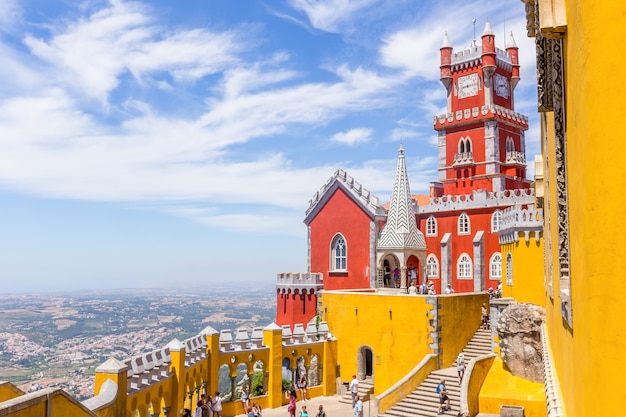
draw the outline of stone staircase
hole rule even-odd
[[[439,404],[439,397],[435,390],[437,385],[443,378],[446,382],[446,386],[451,404],[451,409],[443,413],[443,415],[451,416],[455,416],[459,413],[460,393],[460,385],[458,381],[458,375],[455,367],[451,363],[452,366],[434,371],[429,375],[425,381],[410,394],[385,413],[380,415],[386,417],[428,417],[437,415]],[[466,365],[472,358],[493,352],[490,330],[478,329],[473,337],[463,350]]]
[[[363,380],[359,380],[358,390],[359,396],[364,403],[368,401],[370,396],[373,392],[374,388],[373,380],[369,377]],[[352,397],[349,388],[339,400],[340,404],[341,403],[352,405]]]

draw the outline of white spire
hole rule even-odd
[[[444,32],[444,37],[443,42],[441,48],[451,48],[452,46],[450,43],[447,33],[447,31]]]
[[[486,19],[485,27],[484,29],[483,36],[486,35],[493,35],[493,32],[490,24],[488,19]]]
[[[426,247],[424,236],[417,227],[414,208],[415,203],[412,199],[406,167],[404,152],[402,145],[400,145],[395,180],[388,213],[387,221],[381,233],[377,248],[414,248],[425,249]]]
[[[512,31],[511,31],[507,41],[506,48],[517,48],[517,47]]]

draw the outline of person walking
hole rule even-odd
[[[356,375],[353,375],[353,379],[350,383],[349,387],[352,399],[352,408],[354,408],[358,397],[358,388],[359,382]]]
[[[463,377],[465,369],[464,356],[463,352],[461,352],[458,356],[456,360],[456,364],[459,380],[459,384],[463,383],[462,382]]]
[[[214,417],[221,417],[222,405],[222,400],[220,396],[220,392],[216,391],[214,396],[211,401],[211,406],[213,413]]]
[[[442,412],[450,410],[450,401],[444,379],[442,379],[436,388],[436,391],[439,396],[439,403],[440,401],[439,408],[437,414],[440,415],[444,413]],[[446,406],[443,405],[446,404]]]
[[[296,391],[292,388],[289,393],[289,401],[288,410],[290,417],[295,417],[297,405],[296,404]]]
[[[359,396],[357,394],[356,398],[356,402],[354,408],[354,417],[363,417],[363,404]]]
[[[317,412],[316,417],[326,417],[324,409],[324,406],[320,404]]]

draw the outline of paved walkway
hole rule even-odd
[[[353,410],[350,404],[340,403],[339,401],[340,397],[338,394],[333,396],[326,396],[316,397],[306,402],[298,401],[296,417],[301,410],[302,405],[306,405],[309,417],[315,417],[317,413],[320,404],[323,405],[327,417],[349,417],[353,416]],[[262,411],[263,417],[289,417],[289,413],[287,410],[287,405],[281,407],[270,409],[265,407]],[[372,410],[374,404],[369,404],[365,401],[363,409],[363,417],[373,417],[370,411]]]

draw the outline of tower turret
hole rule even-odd
[[[482,43],[482,52],[481,56],[483,77],[484,81],[484,100],[486,105],[493,105],[492,86],[492,76],[496,69],[496,58],[495,35],[494,35],[488,20],[486,20],[484,31],[481,37]]]
[[[447,32],[445,32],[443,41],[442,45],[440,49],[440,80],[445,87],[449,94],[452,83],[452,69],[451,65],[452,61],[452,54],[453,48],[448,38]]]
[[[511,31],[506,44],[506,50],[510,57],[512,67],[511,74],[511,91],[513,91],[518,83],[520,78],[519,63],[518,52],[518,48],[514,39],[512,31]]]

